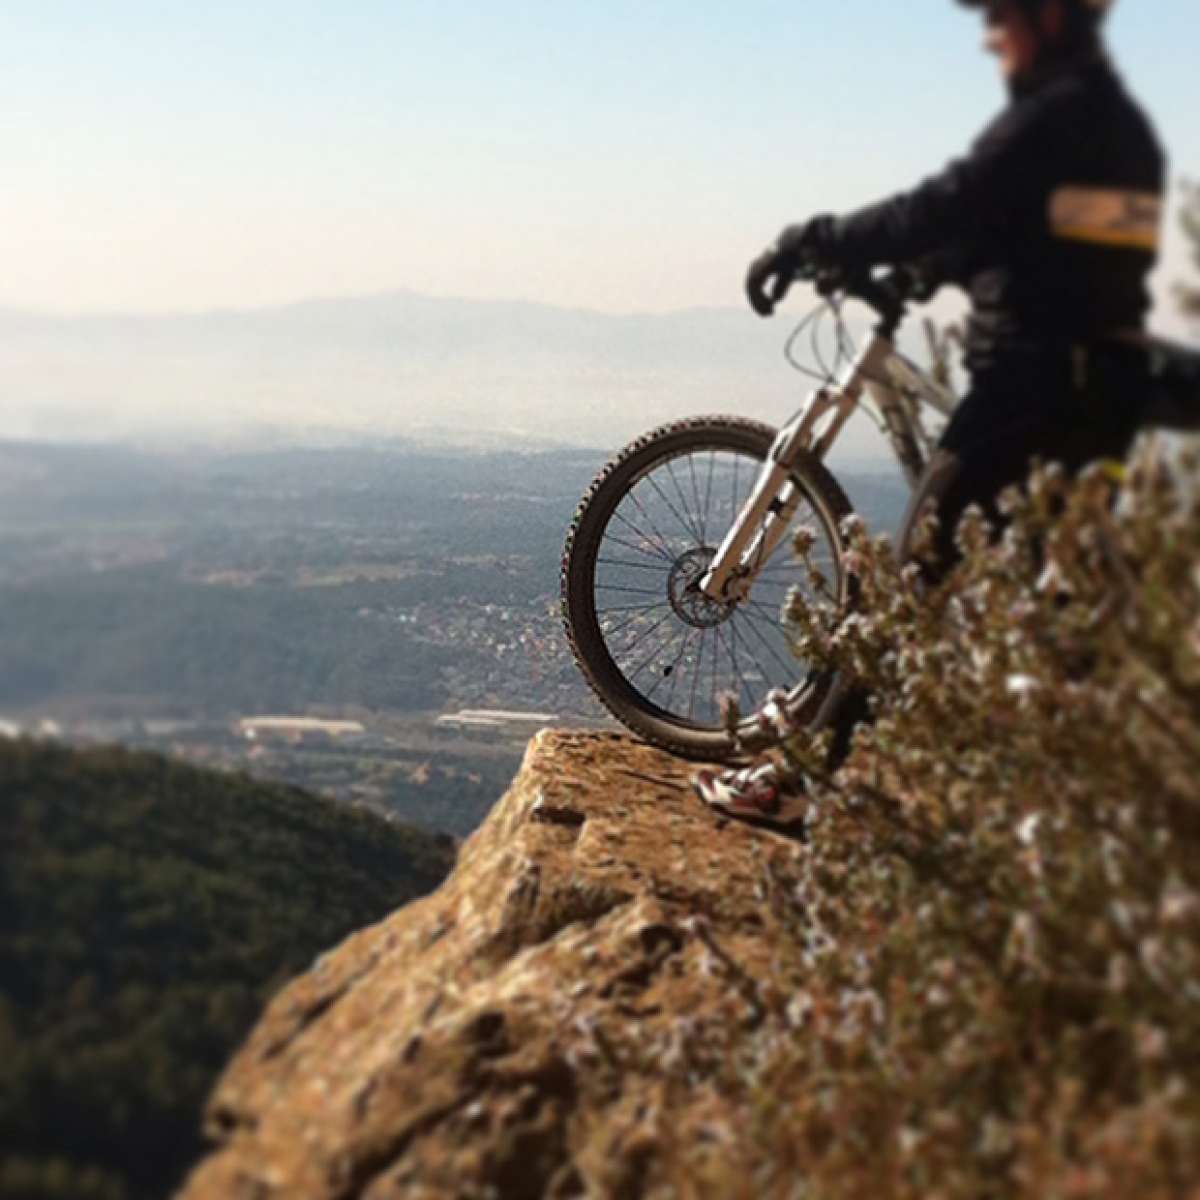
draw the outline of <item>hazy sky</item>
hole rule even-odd
[[[0,154],[5,170],[0,202],[0,304],[54,310],[168,310],[260,304],[401,288],[472,297],[517,297],[619,311],[737,303],[744,263],[786,220],[866,202],[915,180],[961,149],[1002,101],[994,66],[980,51],[980,21],[947,0],[791,0],[640,0],[515,2],[312,0],[10,0],[0,8]],[[1199,8],[1195,0],[1124,0],[1111,24],[1115,56],[1162,131],[1176,172],[1200,174]],[[1173,230],[1171,271],[1185,270]]]

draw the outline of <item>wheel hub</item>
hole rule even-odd
[[[700,546],[687,551],[679,556],[672,565],[667,582],[668,599],[676,615],[687,624],[700,629],[713,628],[725,622],[733,612],[736,605],[714,600],[701,591],[699,585],[716,552],[714,547]]]

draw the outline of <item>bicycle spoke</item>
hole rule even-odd
[[[695,633],[696,629],[691,629],[686,634],[677,659],[671,674],[671,685],[665,703],[666,710],[670,711],[680,673],[678,668],[686,653],[687,647]]]
[[[663,645],[670,645],[670,637],[667,642],[657,647],[638,667],[627,674],[628,681],[632,684],[645,669],[653,663],[663,649]],[[658,685],[656,684],[649,693],[644,693],[649,699]]]
[[[700,524],[700,542],[703,546],[707,544],[705,513],[700,504],[699,490],[697,484],[694,456],[688,454],[687,461],[690,478],[692,494],[696,504],[696,514]]]
[[[615,637],[619,634],[633,625],[641,619],[641,613],[637,613],[628,617],[615,626],[605,629],[601,626],[601,632],[606,641]]]
[[[650,589],[634,588],[626,586],[597,582],[595,586],[597,590],[608,590],[635,595],[652,596],[660,596],[663,594],[661,589]]]
[[[747,639],[743,636],[742,641],[743,653],[749,657],[754,669],[762,678],[768,691],[773,685],[772,676]],[[731,621],[730,626],[730,638],[736,643],[739,626]],[[752,696],[751,699],[755,706],[762,701],[762,696],[757,697]],[[790,673],[785,666],[785,682]]]
[[[643,482],[649,483],[659,497],[683,528],[688,538],[695,541],[698,536],[695,531],[688,523],[659,485],[651,473]],[[670,472],[670,462],[666,464],[668,472]],[[675,487],[678,491],[678,483]]]
[[[602,609],[596,609],[596,615],[599,616],[615,612],[644,612],[664,608],[671,608],[667,602],[644,605],[612,606]]]
[[[705,640],[707,630],[701,629],[701,633],[696,672],[693,678],[692,688],[688,711],[688,719],[694,719],[695,706],[699,681],[702,669]]]
[[[626,517],[620,511],[614,510],[612,516],[619,520],[638,536],[646,538],[651,545],[655,545],[654,541],[642,530],[636,526]],[[669,547],[659,536],[660,542],[656,547],[654,556],[662,558],[668,562],[673,562],[674,556],[670,551]],[[636,546],[629,547],[645,554],[650,554],[650,552]],[[617,541],[618,544],[627,546],[630,544],[619,541],[614,535],[611,540]]]
[[[740,697],[743,691],[752,708],[754,703],[754,695],[747,682],[737,660],[736,642],[731,641],[725,642],[729,657],[737,683],[741,687],[738,691],[739,705],[741,702]],[[718,643],[725,640],[720,638],[721,627],[717,627]],[[732,638],[732,631],[729,636]]]
[[[795,660],[790,664],[783,659],[776,649],[753,621],[750,614],[737,614],[746,616],[748,623],[746,627],[754,634],[783,670],[785,681],[795,671],[796,665]],[[780,628],[777,624],[775,628]]]
[[[790,556],[778,557],[778,546],[775,552],[761,568],[759,573],[790,571],[798,576],[804,574],[806,564],[829,566],[833,561],[834,557],[832,551],[824,547],[810,552],[806,559]]]
[[[731,503],[732,511],[735,516],[740,512],[740,506],[738,481],[739,459],[735,456],[733,466],[733,473]]]
[[[607,565],[623,567],[630,569],[661,572],[664,568],[648,563],[639,563],[626,560],[597,557],[597,565]]]
[[[671,548],[670,541],[658,528],[650,514],[644,506],[636,493],[636,487],[627,493],[627,497],[634,505],[646,520],[658,538],[667,558],[674,561],[675,555]],[[652,478],[650,482],[656,487]]]
[[[709,698],[711,703],[717,710],[718,716],[720,708],[719,697],[720,693],[717,669],[717,654],[718,646],[717,635],[720,627],[714,627],[714,640],[710,692]]]
[[[791,680],[799,670],[799,664],[804,661],[792,653],[792,639],[787,635],[785,626],[777,619],[772,619],[742,609],[739,615],[748,622],[744,627],[755,633],[763,642],[784,671],[785,679]],[[774,646],[764,629],[780,636],[778,641]],[[785,649],[788,657],[782,657]]]
[[[699,514],[693,513],[689,506],[684,490],[677,477],[674,469],[674,465],[669,459],[666,464],[667,470],[679,496],[684,513],[693,518],[696,522],[689,525],[697,545],[704,545],[704,537],[699,521]],[[692,459],[689,455],[689,465]]]
[[[740,655],[738,671],[744,686],[748,686],[750,706],[756,710],[773,684],[772,676],[758,657],[747,638],[739,633],[740,627],[737,623],[731,622],[728,627],[730,641],[736,653]],[[747,669],[751,669],[761,682],[756,682],[758,691],[750,690]],[[745,667],[748,658],[749,668]]]
[[[783,630],[784,624],[779,615],[768,616],[763,613],[751,611],[743,606],[739,611],[738,615],[745,619],[768,627],[774,630]]]
[[[705,491],[705,499],[703,509],[706,519],[709,512],[716,455],[714,450],[709,452],[709,468]]]
[[[621,656],[626,656],[629,654],[648,637],[664,624],[672,614],[668,612],[648,629],[644,630],[633,642],[622,648],[618,652]],[[616,659],[616,655],[614,655],[614,662]]]
[[[769,606],[761,603],[751,598],[747,598],[746,604],[764,615],[764,619],[769,620],[778,627],[782,627],[784,623],[781,607],[773,609]]]
[[[645,694],[647,699],[653,699],[654,695],[666,679],[675,677],[676,669],[681,661],[691,636],[696,631],[692,629],[685,629],[682,633],[679,648],[674,658],[664,669],[659,672],[653,685]],[[669,641],[663,645],[670,645]]]

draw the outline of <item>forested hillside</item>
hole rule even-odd
[[[114,749],[74,752],[42,744],[0,741],[0,1058],[0,1196],[147,1197],[165,1195],[199,1151],[200,1107],[218,1072],[275,989],[343,936],[438,885],[453,858],[452,843],[292,789],[198,770],[155,756]]]

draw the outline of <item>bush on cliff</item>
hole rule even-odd
[[[0,742],[0,1091],[0,1196],[111,1199],[164,1196],[200,1152],[200,1108],[223,1063],[244,1037],[270,993],[340,938],[438,884],[452,861],[450,842],[291,789],[196,769],[155,756],[114,749],[74,752],[42,744]]]
[[[799,877],[774,878],[767,900],[789,914],[795,938],[780,941],[776,971],[759,985],[759,1000],[795,1033],[784,1040],[764,1032],[727,1070],[721,1087],[750,1106],[756,1117],[730,1141],[728,1195],[753,1178],[756,1194],[816,1197],[1193,1196],[1200,1174],[1200,515],[1178,479],[1196,474],[1193,460],[1178,473],[1143,455],[1118,492],[1097,467],[1072,489],[1053,470],[1037,474],[1027,495],[1007,497],[1014,524],[994,547],[980,518],[965,519],[958,534],[968,559],[949,585],[923,594],[915,568],[899,569],[888,543],[854,531],[851,556],[863,603],[849,619],[795,605],[792,615],[801,652],[866,680],[876,698],[876,721],[858,734],[853,755],[838,775],[815,786],[810,845]],[[815,765],[813,747],[793,746],[793,759]]]

